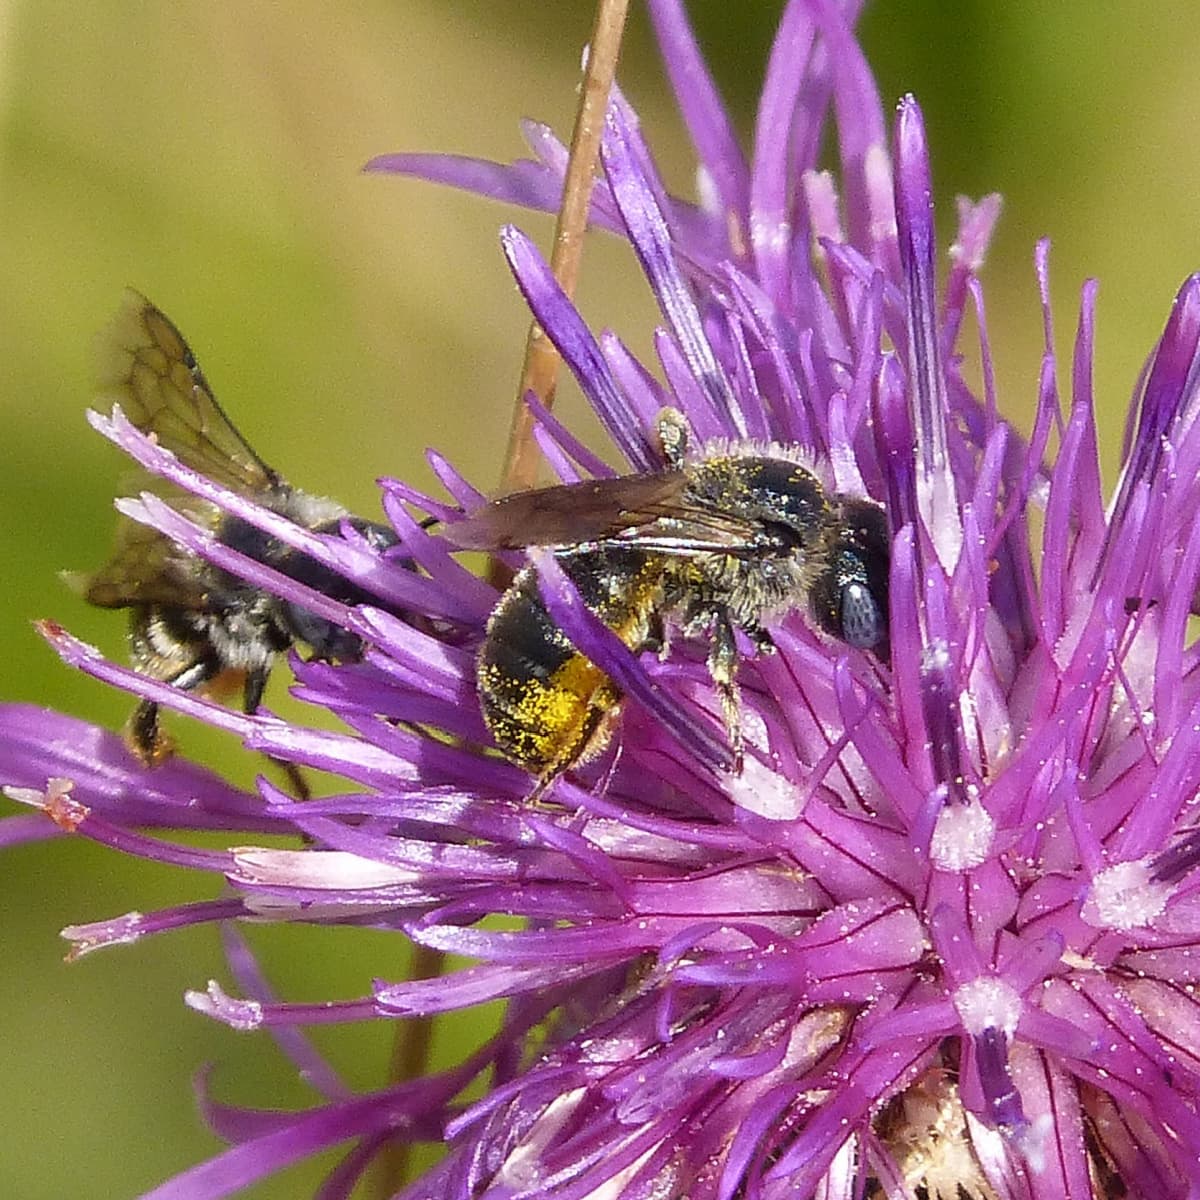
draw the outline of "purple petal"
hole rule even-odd
[[[938,332],[932,193],[928,155],[921,112],[914,99],[908,96],[899,106],[896,130],[896,184],[895,199],[907,304],[907,351],[909,379],[915,398],[918,469],[918,504],[943,569],[951,570],[958,556],[962,538],[955,484],[949,465],[946,426],[947,399]]]
[[[616,105],[608,111],[601,154],[607,176],[629,236],[660,307],[697,382],[718,413],[730,414],[729,383],[709,344],[697,306],[675,260],[668,227],[636,152],[635,135]]]
[[[719,200],[720,215],[745,227],[748,214],[749,169],[726,111],[698,47],[681,0],[651,0],[649,7],[664,64],[669,74],[680,109],[702,168],[706,171]]]
[[[610,434],[633,466],[641,471],[650,470],[655,464],[655,456],[621,389],[611,374],[598,346],[577,312],[556,281],[548,265],[530,240],[518,230],[510,226],[502,232],[501,243],[513,273],[540,325],[559,351]]]
[[[94,812],[148,827],[235,829],[242,832],[281,831],[282,825],[267,815],[260,797],[234,788],[218,776],[181,758],[172,758],[151,770],[138,763],[118,735],[68,716],[28,705],[0,704],[0,783],[41,791],[52,776],[68,777],[74,784],[73,797]]]

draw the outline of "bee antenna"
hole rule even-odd
[[[687,450],[689,438],[689,430],[686,418],[679,410],[672,407],[664,407],[659,412],[656,421],[656,431],[663,457],[671,468],[678,468],[683,465]]]
[[[614,742],[613,752],[609,764],[595,789],[596,795],[602,798],[607,796],[624,752],[624,738],[620,735],[622,730],[618,729]]]

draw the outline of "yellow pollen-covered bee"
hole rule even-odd
[[[829,491],[798,453],[776,444],[717,442],[689,455],[687,426],[681,414],[669,408],[660,413],[658,432],[665,460],[662,470],[524,491],[495,501],[448,528],[447,536],[462,548],[495,550],[540,547],[550,551],[589,609],[634,652],[664,647],[667,621],[677,623],[682,637],[709,639],[708,670],[720,693],[736,771],[743,756],[735,631],[741,630],[760,651],[772,646],[765,624],[797,607],[808,606],[820,628],[849,645],[886,655],[889,542],[885,510],[874,500]],[[518,573],[491,615],[477,662],[477,689],[485,721],[503,754],[538,777],[541,787],[602,748],[622,694],[614,681],[577,649],[555,623],[540,593],[536,568],[530,564]]]

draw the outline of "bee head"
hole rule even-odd
[[[279,605],[279,622],[291,639],[311,646],[314,656],[322,660],[355,661],[362,657],[363,643],[359,636],[328,619],[313,613],[292,601],[282,600]],[[333,599],[346,604],[370,603],[371,595],[309,556],[299,552],[292,552],[277,565],[285,574]],[[345,519],[373,548],[381,551],[397,544],[396,534],[388,527],[355,517]],[[317,528],[315,532],[334,533],[339,522],[333,521]]]
[[[848,645],[870,650],[883,660],[888,655],[888,586],[890,542],[885,511],[876,502],[862,498],[836,497],[834,501],[837,531],[825,569],[814,583],[811,594],[815,614],[823,629]]]

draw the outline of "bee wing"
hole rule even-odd
[[[596,543],[632,545],[669,554],[748,551],[761,544],[762,527],[689,496],[685,471],[665,470],[660,472],[593,480],[519,492],[492,502],[461,521],[446,527],[445,536],[461,549],[500,550],[537,546],[557,548]]]
[[[190,565],[195,565],[190,555],[157,530],[122,515],[118,523],[114,551],[106,566],[89,575],[68,573],[66,579],[90,604],[105,608],[119,608],[142,605],[158,605],[202,611],[207,603],[201,579]],[[193,519],[211,522],[216,516],[213,507],[193,500],[189,507],[184,497],[169,500]]]
[[[593,480],[518,492],[489,503],[460,522],[447,526],[445,536],[462,549],[500,550],[534,546],[557,547],[612,539],[652,522],[661,510],[677,502],[686,481],[680,471],[663,472]]]
[[[256,495],[278,484],[279,476],[263,462],[239,434],[217,402],[195,358],[180,332],[158,308],[133,289],[127,289],[116,317],[98,341],[97,380],[102,398],[119,404],[131,422],[141,431],[153,435],[187,466],[242,494]]]

